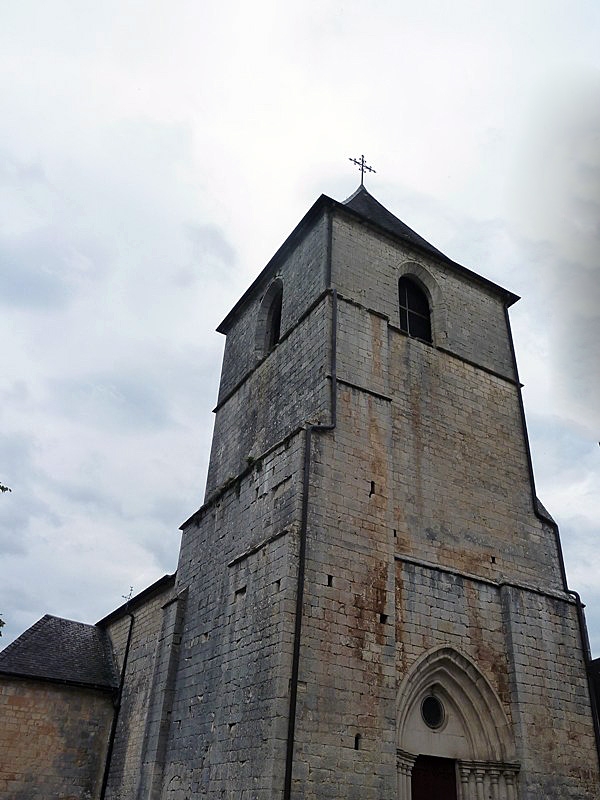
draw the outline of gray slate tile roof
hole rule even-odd
[[[450,259],[437,249],[390,212],[367,191],[364,186],[360,186],[351,196],[344,201],[343,205],[359,214],[379,227],[417,247],[445,260]]]
[[[102,628],[50,615],[46,615],[0,652],[0,673],[31,678],[105,688],[116,688],[119,683],[108,635]]]

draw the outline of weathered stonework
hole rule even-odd
[[[445,259],[433,257],[336,205],[325,210],[270,266],[225,321],[226,345],[205,507],[185,525],[177,584],[188,598],[162,797],[172,800],[197,792],[208,797],[409,798],[412,766],[420,752],[456,760],[456,783],[465,799],[483,790],[493,797],[592,798],[598,791],[597,759],[576,605],[565,588],[554,524],[537,510],[505,307],[516,298]],[[407,337],[399,328],[397,280],[410,275],[425,288],[432,310],[433,344]],[[447,733],[417,732],[419,673],[430,668],[450,709]],[[263,297],[275,275],[283,285],[282,339],[266,358],[253,350]],[[462,702],[438,676],[448,672],[462,689]],[[303,592],[299,627],[296,599]]]
[[[227,336],[204,505],[184,523],[178,570],[98,623],[110,635],[121,683],[109,744],[109,761],[105,797],[114,800],[323,800],[427,800],[434,796],[469,800],[591,800],[600,796],[597,742],[592,714],[585,631],[579,600],[567,589],[556,526],[536,499],[507,310],[517,297],[446,258],[396,219],[362,189],[343,205],[322,196],[219,327]],[[412,280],[431,310],[431,342],[409,336],[399,314],[398,279]],[[436,719],[426,715],[424,701],[438,710]]]
[[[152,782],[156,757],[156,740],[160,738],[160,730],[168,721],[168,692],[170,660],[177,654],[177,642],[173,632],[175,614],[180,604],[174,592],[174,576],[166,576],[129,603],[115,611],[99,623],[108,633],[112,642],[116,665],[123,687],[115,722],[114,739],[107,778],[108,786],[107,798],[136,798],[145,782]]]
[[[113,708],[111,695],[88,689],[13,678],[3,678],[0,685],[0,796],[6,800],[49,800],[54,797],[66,800],[90,800],[99,796]]]

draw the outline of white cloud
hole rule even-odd
[[[115,606],[133,583],[136,591],[176,565],[179,523],[201,504],[222,341],[212,330],[321,192],[344,199],[358,182],[347,158],[364,152],[377,171],[368,184],[386,206],[455,259],[524,296],[511,313],[529,415],[539,494],[565,528],[567,567],[575,588],[593,591],[597,502],[590,491],[598,474],[597,426],[598,326],[598,123],[595,80],[578,78],[599,69],[600,12],[592,3],[506,2],[496,8],[475,2],[371,3],[310,2],[294,6],[268,1],[214,5],[178,0],[169,4],[124,2],[39,4],[25,0],[1,9],[0,241],[3,449],[0,479],[14,490],[0,499],[6,581],[0,585],[0,609],[7,619],[6,641],[46,611],[93,621]],[[600,619],[587,612],[599,643]]]

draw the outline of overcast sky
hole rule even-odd
[[[347,158],[364,154],[377,171],[366,185],[385,206],[450,257],[522,296],[511,312],[539,496],[560,524],[569,582],[584,597],[594,654],[600,655],[599,363],[600,359],[600,3],[560,0],[486,2],[307,0],[301,3],[120,0],[115,2],[18,1],[0,7],[0,331],[2,346],[0,377],[0,481],[13,489],[0,497],[0,610],[6,622],[4,645],[46,612],[91,623],[176,566],[180,525],[202,502],[223,342],[215,327],[321,192],[343,201],[357,187],[359,177]]]

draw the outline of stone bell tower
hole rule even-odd
[[[145,733],[149,745],[140,784],[169,800],[191,796],[234,799],[493,800],[588,799],[600,797],[597,745],[588,684],[585,627],[578,600],[567,590],[556,525],[536,498],[507,311],[516,296],[447,258],[379,204],[362,186],[345,204],[322,195],[218,328],[227,336],[205,503],[184,525],[177,584],[180,609],[172,619],[178,653],[154,728]]]

